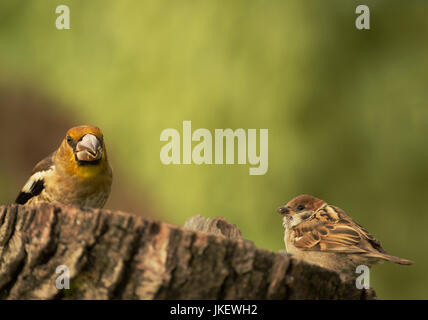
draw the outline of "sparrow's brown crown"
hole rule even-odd
[[[291,212],[297,212],[305,210],[306,211],[316,211],[324,205],[326,204],[324,201],[310,195],[300,195],[296,197],[295,197],[284,206],[277,209],[278,212],[283,215],[289,214]]]
[[[292,208],[296,208],[300,206],[304,206],[306,210],[307,209],[313,210],[315,211],[322,207],[325,203],[324,201],[310,195],[299,195],[287,203],[287,207],[288,206]]]

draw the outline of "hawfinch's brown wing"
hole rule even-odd
[[[38,163],[34,168],[30,177],[20,191],[14,203],[20,204],[24,204],[28,202],[32,198],[38,196],[42,192],[45,187],[44,183],[46,174],[53,170],[54,163],[53,162],[53,158],[54,154],[52,154],[47,157]]]

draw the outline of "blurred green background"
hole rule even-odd
[[[283,229],[276,208],[300,193],[312,194],[342,208],[380,240],[389,253],[416,261],[410,268],[389,263],[375,267],[371,274],[371,283],[381,299],[427,299],[428,237],[428,152],[426,142],[428,131],[428,42],[427,1],[342,1],[259,0],[205,1],[123,1],[103,0],[81,1],[31,1],[1,0],[0,9],[0,203],[12,203],[36,162],[56,149],[69,126],[83,124],[97,125],[103,130],[115,177],[111,198],[106,207],[129,211],[181,225],[188,217],[199,214],[210,217],[223,216],[242,230],[243,236],[261,247],[275,251],[283,249]],[[182,120],[192,120],[192,128],[269,129],[269,170],[265,176],[249,176],[249,165],[162,165],[158,156],[163,143],[159,139],[161,131],[169,127],[182,131]],[[61,4],[69,5],[71,13],[71,30],[58,31],[55,27],[55,7]],[[368,4],[371,10],[371,31],[358,31],[355,26],[357,4]]]

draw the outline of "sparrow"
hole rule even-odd
[[[14,203],[25,205],[32,205],[44,202],[52,202],[69,205],[75,205],[99,208],[104,206],[109,196],[112,182],[112,171],[108,162],[106,149],[102,132],[98,127],[84,125],[70,128],[58,149],[35,166],[30,177],[22,188]]]
[[[377,240],[366,230],[352,219],[341,209],[315,197],[308,195],[299,195],[277,210],[283,216],[284,240],[287,252],[302,260],[345,275],[343,278],[355,273],[357,266],[362,265],[370,266],[387,261],[405,265],[411,265],[413,261],[390,255],[382,248],[381,243]]]

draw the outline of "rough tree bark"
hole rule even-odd
[[[0,207],[0,299],[369,299],[375,297],[374,292],[356,289],[354,283],[343,283],[337,274],[296,260],[289,256],[257,248],[251,242],[241,238],[239,230],[222,219],[205,219],[201,217],[191,218],[184,228],[118,211],[114,211],[44,204],[36,207],[9,205]],[[56,271],[59,265],[67,266],[70,273],[70,289],[57,289],[56,280],[59,275]]]

